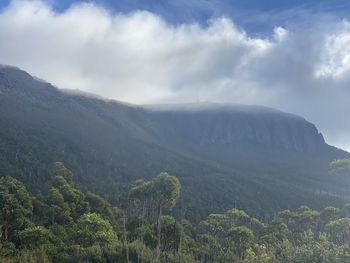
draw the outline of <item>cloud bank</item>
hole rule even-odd
[[[331,19],[320,19],[308,27],[288,29],[276,26],[272,37],[266,38],[251,37],[227,18],[221,18],[208,21],[208,25],[204,27],[198,24],[184,24],[175,26],[167,23],[160,17],[150,12],[140,11],[126,14],[114,13],[90,3],[75,5],[61,13],[55,12],[50,5],[42,1],[27,1],[15,0],[0,13],[0,63],[14,65],[19,67],[62,88],[77,89],[95,93],[105,97],[135,103],[170,103],[206,101],[265,105],[298,114],[317,124],[330,143],[350,149],[350,22]]]

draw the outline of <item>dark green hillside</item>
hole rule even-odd
[[[12,176],[24,182],[33,193],[39,190],[45,191],[52,163],[62,161],[74,172],[76,185],[81,189],[96,192],[114,202],[130,182],[140,178],[148,178],[164,170],[178,177],[182,185],[182,196],[175,211],[185,217],[197,220],[209,212],[222,212],[235,206],[261,218],[271,214],[278,209],[293,208],[306,203],[314,208],[321,208],[327,205],[341,205],[348,191],[349,181],[343,178],[331,178],[327,175],[328,163],[334,159],[348,155],[344,152],[327,145],[315,127],[301,118],[269,109],[248,106],[240,107],[213,105],[209,107],[191,109],[156,109],[124,104],[83,95],[73,95],[59,90],[49,84],[34,78],[19,69],[8,67],[0,67],[0,176]]]

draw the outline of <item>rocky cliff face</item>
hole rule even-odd
[[[313,124],[300,117],[268,108],[256,106],[228,105],[200,103],[198,104],[190,104],[179,106],[163,106],[159,107],[151,106],[145,108],[150,113],[151,118],[158,130],[158,134],[168,139],[175,138],[180,141],[192,144],[205,145],[219,145],[223,147],[236,147],[248,145],[253,146],[264,147],[267,149],[280,149],[301,152],[315,152],[326,145],[322,135]]]

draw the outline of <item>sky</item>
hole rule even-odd
[[[107,98],[139,104],[161,103],[214,102],[264,105],[303,116],[309,121],[315,123],[330,144],[350,150],[350,0],[310,0],[306,1],[292,0],[210,0],[113,0],[89,1],[57,0],[0,0],[0,63],[16,66],[61,88],[87,91]]]

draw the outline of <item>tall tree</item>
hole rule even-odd
[[[337,159],[339,160],[334,160],[330,165],[330,169],[329,173],[332,175],[339,176],[350,176],[350,159]]]
[[[144,244],[144,221],[146,211],[146,207],[150,202],[151,193],[152,189],[151,184],[150,182],[146,182],[143,180],[137,180],[136,182],[129,187],[128,196],[129,196],[129,200],[136,200],[138,201],[136,205],[137,205],[141,208],[140,217],[141,226],[140,237],[140,241],[142,245]],[[141,254],[140,252],[141,263],[143,262],[143,259],[144,247],[145,246],[141,246]]]
[[[246,251],[249,249],[252,244],[254,240],[254,235],[252,231],[248,228],[244,226],[240,226],[238,227],[234,227],[229,230],[229,235],[230,239],[234,242],[235,249],[241,261],[242,260],[243,260],[245,256]]]
[[[0,240],[7,242],[16,242],[18,237],[18,231],[22,230],[30,225],[30,217],[32,213],[33,206],[32,205],[32,199],[27,191],[25,186],[19,181],[11,177],[1,177],[0,180]]]
[[[104,255],[111,258],[118,250],[120,244],[117,236],[112,226],[109,221],[104,219],[99,215],[95,213],[88,213],[81,216],[73,230],[72,238],[74,243],[79,245],[75,247],[78,253],[74,253],[77,257],[78,262],[107,262],[103,259]],[[114,260],[110,260],[111,262],[115,262]]]
[[[156,250],[157,256],[157,261],[160,262],[161,244],[161,222],[162,212],[165,207],[169,209],[175,206],[176,202],[180,195],[180,190],[181,186],[179,181],[176,177],[172,176],[167,173],[161,173],[155,178],[151,182],[151,188],[152,198],[156,205],[157,209],[157,235],[158,241]]]
[[[60,203],[63,201],[69,209],[69,216],[74,219],[78,219],[82,215],[89,212],[90,208],[89,204],[86,200],[85,195],[74,186],[72,179],[72,175],[71,171],[66,168],[62,163],[55,163],[53,168],[55,177],[54,176],[51,192],[55,197],[57,202],[61,198]],[[57,206],[56,202],[53,204]]]

